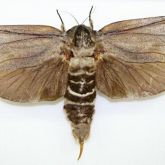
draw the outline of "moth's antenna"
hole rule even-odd
[[[88,18],[89,16],[86,18],[85,19],[82,23],[83,25],[84,23]]]
[[[93,9],[93,5],[90,10],[89,15],[82,23],[83,24],[89,17],[89,21],[91,29],[93,30],[93,22],[91,18],[92,13]]]
[[[64,33],[65,32],[65,28],[64,23],[62,19],[61,15],[60,15],[58,10],[56,10],[58,16],[59,16],[61,23],[61,29]]]
[[[80,159],[83,151],[84,141],[79,141],[80,149],[79,156],[78,157],[78,161]]]
[[[91,18],[92,10],[93,10],[93,6],[92,6],[89,13],[89,23],[92,30],[93,30],[93,22]]]
[[[76,19],[74,15],[66,11],[62,11],[68,14],[73,17],[77,24],[79,25],[79,23],[77,19]]]

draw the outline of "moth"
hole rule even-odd
[[[107,25],[98,31],[94,31],[91,17],[92,7],[89,16],[90,27],[81,24],[73,27],[66,31],[61,17],[58,13],[62,23],[62,30],[53,27],[40,25],[4,25],[0,26],[0,97],[13,101],[23,103],[28,102],[53,101],[64,96],[64,109],[68,118],[71,122],[73,134],[80,144],[80,151],[78,159],[80,158],[83,150],[83,144],[88,137],[90,132],[90,127],[94,110],[94,101],[96,96],[96,92],[99,91],[105,95],[112,99],[117,99],[130,98],[135,99],[155,95],[165,90],[165,17],[156,17],[121,21]]]

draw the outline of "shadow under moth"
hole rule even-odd
[[[40,25],[4,25],[0,26],[0,97],[13,101],[23,103],[28,102],[53,101],[64,96],[64,109],[68,118],[71,122],[73,134],[80,144],[80,151],[78,159],[81,157],[84,141],[88,138],[94,110],[94,102],[97,90],[101,92],[112,99],[134,98],[140,98],[155,95],[165,90],[165,17],[155,17],[139,19],[127,20],[109,24],[98,31],[93,30],[93,26],[91,18],[92,7],[89,17],[90,27],[81,24],[73,27],[66,31],[61,17],[57,11],[62,23],[62,30],[53,27]]]

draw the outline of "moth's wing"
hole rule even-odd
[[[96,81],[97,85],[97,89],[103,93],[111,98],[137,98],[147,96],[155,95],[165,90],[165,17],[157,17],[153,18],[149,18],[132,20],[123,21],[111,24],[106,26],[100,30],[100,34],[99,38],[105,52],[101,55],[101,59],[97,63]]]
[[[65,89],[66,89],[68,64],[64,61],[62,55],[60,55],[61,50],[60,49],[63,37],[61,32],[57,29],[52,27],[39,25],[35,26],[31,25],[20,25],[18,26],[13,25],[9,26],[0,26],[0,97],[10,100],[20,102],[30,102],[46,100],[55,100],[64,95]]]

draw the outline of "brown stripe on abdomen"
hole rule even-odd
[[[64,106],[64,108],[66,111],[68,115],[69,120],[73,123],[75,124],[79,124],[81,120],[82,123],[82,121],[86,123],[91,123],[89,122],[93,119],[92,118],[94,111],[94,105],[80,105],[68,104]]]
[[[94,59],[90,57],[86,58],[82,58],[75,58],[71,59],[69,68],[68,79],[68,86],[64,98],[65,96],[65,102],[64,109],[66,112],[68,119],[71,121],[74,135],[79,139],[86,139],[89,133],[90,126],[92,119],[92,118],[94,111],[94,101],[96,96],[95,83],[95,63]]]
[[[95,99],[96,95],[95,85],[95,81],[94,77],[95,73],[93,71],[90,76],[85,74],[88,72],[84,71],[85,72],[81,74],[77,74],[77,80],[76,82],[74,77],[72,80],[72,76],[69,76],[68,85],[65,95],[65,99],[66,99],[64,108],[66,111],[69,119],[71,119],[69,116],[73,116],[71,121],[75,124],[79,123],[78,122],[77,120],[79,120],[80,123],[86,121],[84,120],[84,114],[86,118],[90,117],[89,118],[85,120],[87,121],[90,119],[91,119],[91,115],[85,115],[86,114],[91,114],[89,113],[85,113],[87,109],[89,111],[91,111],[91,112],[92,115],[94,111],[94,107],[93,103]],[[72,74],[70,71],[69,75]],[[79,70],[76,72],[80,72]],[[81,117],[82,115],[82,119]],[[75,117],[75,121],[74,119]]]

